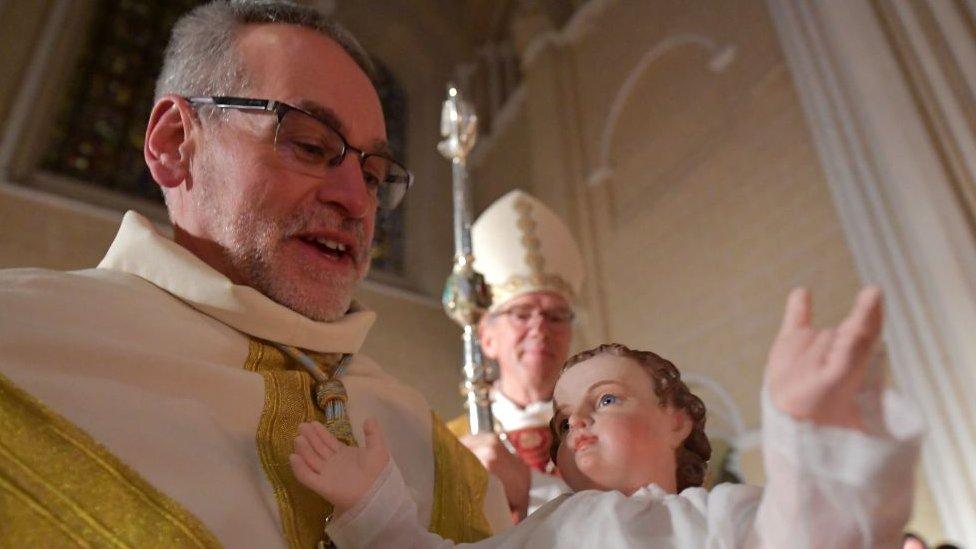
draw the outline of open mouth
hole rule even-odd
[[[305,236],[301,236],[297,238],[303,243],[315,249],[322,254],[338,261],[347,259],[352,262],[352,253],[350,247],[345,244],[335,240],[321,237]]]

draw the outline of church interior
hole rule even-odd
[[[364,350],[400,379],[419,389],[443,418],[462,413],[460,329],[444,313],[439,299],[453,257],[451,164],[437,152],[440,112],[447,84],[453,81],[477,108],[479,139],[469,158],[475,215],[509,191],[520,188],[541,200],[566,221],[583,250],[585,278],[574,328],[574,352],[613,340],[673,359],[709,408],[709,435],[721,450],[722,467],[743,482],[763,484],[758,430],[763,366],[789,289],[802,285],[812,290],[819,325],[839,321],[862,284],[879,284],[886,295],[885,360],[890,383],[916,402],[927,426],[910,529],[929,540],[976,543],[976,218],[976,1],[816,0],[305,0],[329,12],[356,35],[380,67],[388,131],[395,152],[417,177],[401,209],[380,223],[372,270],[357,299],[379,315]],[[0,0],[0,268],[83,269],[98,264],[127,209],[138,210],[169,231],[165,207],[142,163],[142,139],[158,63],[169,26],[196,1]]]

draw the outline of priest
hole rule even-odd
[[[287,464],[299,422],[319,420],[348,445],[363,440],[362,420],[374,416],[390,436],[391,455],[407,478],[420,523],[457,542],[477,540],[509,523],[503,492],[475,458],[432,413],[423,396],[394,380],[359,350],[375,316],[352,301],[353,291],[367,273],[377,210],[395,208],[412,181],[411,173],[391,157],[370,61],[353,37],[315,10],[287,2],[216,1],[193,10],[177,23],[166,52],[143,149],[150,173],[163,190],[174,234],[168,239],[145,217],[129,211],[104,259],[96,268],[69,273],[20,268],[0,275],[0,546],[312,547],[322,542],[331,504],[298,484]]]

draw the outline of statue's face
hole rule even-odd
[[[555,424],[559,443],[556,463],[564,479],[576,491],[587,489],[616,490],[628,495],[652,482],[670,493],[676,490],[676,451],[690,431],[691,421],[684,412],[661,404],[653,391],[653,382],[646,370],[632,359],[604,354],[579,363],[566,370],[557,382],[554,395]]]

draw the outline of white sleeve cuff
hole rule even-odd
[[[402,513],[416,520],[416,505],[411,496],[399,470],[392,457],[386,466],[365,496],[353,507],[331,521],[325,529],[326,533],[338,547],[371,547],[375,537],[381,534],[384,527]]]
[[[823,478],[831,478],[849,485],[871,485],[881,477],[895,473],[892,469],[913,463],[924,428],[918,411],[907,399],[888,389],[884,390],[878,418],[865,418],[866,423],[876,426],[878,432],[870,434],[852,429],[828,426],[819,426],[810,421],[796,420],[775,407],[765,387],[762,392],[763,436],[764,451],[776,453],[799,470],[806,470]]]

